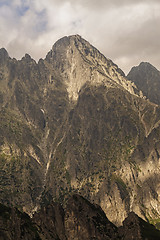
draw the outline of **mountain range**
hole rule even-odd
[[[72,194],[80,194],[93,203],[100,205],[109,220],[119,227],[130,212],[134,212],[143,219],[159,227],[160,221],[160,176],[160,96],[159,92],[160,72],[149,63],[142,63],[137,67],[133,67],[127,76],[111,60],[107,58],[88,42],[78,35],[74,35],[58,40],[44,59],[40,59],[38,63],[27,54],[20,60],[12,59],[4,48],[0,49],[0,132],[1,136],[0,143],[0,199],[1,203],[10,207],[15,207],[31,216],[43,206],[49,204],[53,201],[60,203],[65,207]]]

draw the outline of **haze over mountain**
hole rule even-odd
[[[160,214],[159,198],[160,194],[159,184],[160,164],[159,158],[160,154],[160,109],[159,105],[152,100],[138,84],[134,75],[128,79],[120,68],[77,34],[58,40],[44,60],[40,59],[37,64],[27,53],[21,60],[11,59],[5,49],[0,49],[0,128],[1,138],[0,142],[1,202],[10,206],[15,206],[24,211],[31,214],[41,207],[41,203],[46,204],[52,200],[60,202],[65,206],[67,199],[74,193],[78,193],[101,206],[109,220],[118,225],[127,217],[129,212],[133,211],[141,217],[157,225]],[[151,86],[148,81],[146,88]],[[153,80],[155,73],[153,70]]]

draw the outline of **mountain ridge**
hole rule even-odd
[[[73,66],[70,73],[69,76],[64,75],[66,79],[72,79],[77,80],[76,75],[76,69],[74,69],[74,59],[72,59],[73,50],[79,53],[83,60],[84,61],[92,66],[89,74],[94,75],[94,68],[102,75],[113,81],[115,77],[115,82],[121,85],[126,89],[132,93],[135,94],[133,87],[137,92],[136,86],[126,79],[125,80],[125,75],[123,71],[115,64],[111,60],[107,58],[97,49],[79,35],[72,35],[70,36],[66,36],[60,39],[53,45],[52,50],[49,51],[44,60],[49,62],[59,69],[60,67],[60,72],[65,71],[62,69],[65,65],[64,63],[62,64],[63,61],[66,61],[66,59],[71,59],[67,63],[69,67]],[[78,96],[78,92],[85,83],[84,81],[78,85],[78,80],[75,84],[73,80],[70,82],[66,83],[70,98],[77,101]],[[17,61],[32,61],[36,63],[34,59],[33,60],[29,54],[25,54],[25,55],[22,59]],[[7,54],[4,56],[9,56],[6,50],[2,48],[2,52],[4,52]],[[57,67],[56,62],[61,62],[62,66]],[[57,61],[56,56],[60,57],[62,55],[62,59]],[[95,77],[93,76],[89,81],[94,82]],[[100,77],[100,83],[104,80]],[[63,57],[66,53],[66,58]],[[39,62],[43,59],[39,59],[38,63]],[[123,78],[120,80],[120,76]],[[54,57],[52,60],[52,55]],[[100,63],[99,65],[98,60]],[[105,64],[107,67],[106,69]],[[69,88],[74,88],[72,89]]]
[[[65,204],[70,195],[75,192],[100,205],[110,220],[119,225],[131,210],[145,219],[151,220],[158,219],[160,215],[160,210],[158,206],[159,196],[158,184],[159,164],[159,125],[160,109],[158,105],[148,101],[134,84],[126,78],[121,70],[110,60],[106,58],[94,47],[77,35],[59,40],[45,58],[36,63],[28,54],[18,61],[7,57],[0,66],[0,100],[0,114],[1,122],[0,126],[1,140],[0,151],[2,188],[1,202],[5,204],[16,205],[29,214],[39,208],[42,202],[48,202],[53,199]]]

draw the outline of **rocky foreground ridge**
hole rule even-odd
[[[160,239],[160,231],[156,230],[156,228],[138,217],[135,213],[131,212],[127,218],[124,221],[122,226],[118,228],[108,220],[105,214],[99,206],[95,204],[91,204],[88,200],[76,194],[71,197],[68,201],[67,205],[64,210],[61,205],[57,203],[51,203],[43,208],[31,218],[26,214],[20,212],[16,209],[7,207],[1,204],[0,207],[0,224],[0,239],[3,240],[23,239],[30,240],[41,240],[45,239],[52,240],[89,240],[93,239],[100,240],[133,240],[131,239],[138,240],[156,240]]]
[[[79,193],[87,199],[100,205],[109,220],[118,225],[133,211],[144,219],[159,226],[160,212],[160,177],[160,108],[157,102],[153,101],[134,80],[130,81],[119,68],[85,40],[78,35],[61,38],[55,43],[45,59],[40,59],[37,64],[27,53],[21,60],[11,59],[5,49],[0,49],[0,179],[0,200],[2,204],[18,207],[21,211],[31,214],[40,209],[42,204],[47,204],[53,201],[62,203],[64,207],[73,192]],[[148,64],[143,71],[149,77],[152,70],[152,84],[157,71],[153,68],[148,71]],[[150,85],[148,81],[146,88]]]

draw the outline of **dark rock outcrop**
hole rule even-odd
[[[16,209],[7,207],[1,204],[0,205],[0,239],[3,240],[39,240],[41,239],[39,236],[37,228],[30,218],[26,213],[22,213]]]
[[[130,212],[128,216],[123,222],[123,226],[119,228],[119,232],[120,236],[123,240],[133,240],[131,239],[138,240],[144,240],[142,239],[149,240],[156,240],[160,239],[160,231],[159,231],[152,225],[145,221],[139,217],[133,212]]]
[[[88,240],[119,240],[156,240],[160,239],[160,231],[156,230],[154,226],[146,222],[140,218],[134,213],[130,213],[128,217],[124,221],[122,226],[118,228],[108,220],[105,214],[102,210],[101,207],[95,204],[91,204],[88,200],[76,194],[69,199],[69,200],[65,209],[63,209],[61,205],[53,202],[46,206],[43,206],[38,213],[35,214],[31,220],[25,213],[20,212],[14,208],[10,208],[0,205],[0,240],[19,240],[23,239],[28,240]]]
[[[41,208],[39,212],[34,214],[32,221],[35,223],[36,223],[39,233],[42,239],[44,238],[48,240],[56,239],[65,240],[66,240],[65,233],[65,227],[64,216],[65,214],[63,209],[61,205],[57,203],[52,203],[48,205]]]
[[[80,240],[84,239],[88,240],[93,239],[100,240],[119,239],[118,235],[118,231],[117,227],[112,224],[107,218],[105,214],[102,210],[100,206],[93,204],[92,205],[89,201],[78,195],[73,195],[72,198],[68,200],[67,206],[65,210],[65,227],[66,235],[68,240]]]

